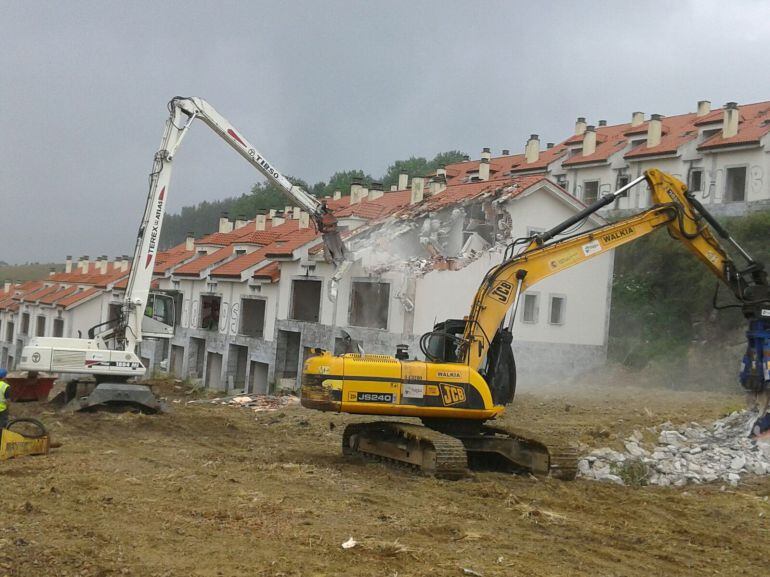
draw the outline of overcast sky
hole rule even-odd
[[[359,168],[380,177],[393,160],[460,148],[476,159],[484,146],[522,151],[529,133],[539,133],[542,142],[562,140],[571,134],[576,116],[616,123],[629,121],[632,110],[671,115],[695,110],[697,99],[710,99],[716,108],[728,101],[743,103],[770,100],[770,2],[631,2],[458,2],[184,1],[0,1],[0,261],[63,261],[65,256],[131,254],[147,191],[147,176],[162,133],[168,99],[177,94],[205,97],[283,172],[314,182],[327,179],[336,170]],[[168,204],[171,213],[186,205],[245,193],[260,176],[201,123],[191,130],[176,157]]]

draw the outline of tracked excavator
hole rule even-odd
[[[75,380],[68,382],[63,401],[71,409],[80,410],[103,406],[123,406],[134,407],[146,412],[157,412],[163,408],[148,386],[130,383],[129,379],[143,376],[146,370],[136,353],[136,347],[145,337],[166,338],[173,336],[173,315],[158,320],[158,310],[163,309],[173,314],[173,304],[168,296],[152,294],[150,288],[166,205],[173,162],[178,148],[191,125],[197,118],[210,128],[291,200],[308,213],[323,238],[326,259],[337,266],[345,261],[346,252],[337,227],[337,221],[325,203],[293,184],[238,131],[205,100],[195,97],[175,97],[168,104],[169,113],[159,150],[155,154],[145,210],[139,230],[120,318],[91,328],[88,339],[34,337],[22,351],[19,370],[27,371],[31,380],[40,372],[88,375],[95,377],[96,385],[84,389],[81,382]],[[150,304],[154,314],[149,317],[144,314]]]
[[[748,343],[739,382],[748,391],[763,400],[762,416],[767,411],[767,391],[770,380],[770,292],[765,268],[745,251],[678,179],[657,170],[649,170],[634,181],[604,197],[548,231],[516,241],[509,246],[502,263],[486,272],[465,319],[450,319],[438,324],[419,341],[425,360],[410,360],[403,348],[393,356],[350,353],[338,356],[319,350],[304,363],[300,401],[305,408],[365,415],[420,418],[422,425],[389,420],[349,424],[343,432],[343,453],[396,462],[447,478],[466,476],[469,467],[502,468],[571,480],[576,474],[576,452],[561,439],[535,438],[527,433],[495,425],[495,420],[515,397],[516,369],[511,345],[515,315],[522,293],[540,281],[663,228],[673,239],[682,242],[729,290],[736,301],[728,306],[740,307],[748,323]],[[644,183],[649,187],[653,204],[647,211],[589,231],[569,235],[569,231],[600,209],[611,204],[634,186]],[[739,267],[716,237],[720,237],[743,262]]]

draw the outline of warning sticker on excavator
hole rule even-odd
[[[601,251],[601,245],[598,240],[594,240],[581,246],[585,256],[589,256],[596,253]]]
[[[549,267],[553,270],[568,266],[574,263],[583,257],[581,251],[576,250],[572,250],[567,253],[559,257],[553,259],[549,261]]]
[[[409,398],[423,398],[425,393],[425,389],[424,385],[420,384],[416,384],[404,383],[402,387],[402,397]]]

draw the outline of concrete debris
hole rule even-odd
[[[190,404],[212,404],[236,406],[248,408],[255,412],[261,412],[276,411],[285,407],[299,404],[300,400],[297,396],[291,395],[271,396],[273,395],[239,395],[228,397],[222,397],[211,399],[189,401]]]
[[[770,473],[770,440],[749,438],[750,429],[757,417],[756,411],[737,411],[707,427],[693,422],[675,429],[667,422],[652,430],[659,432],[655,446],[644,446],[644,437],[638,430],[624,441],[624,452],[603,448],[593,450],[578,462],[578,476],[588,479],[625,484],[676,486],[724,481],[735,487],[744,474],[765,475]]]

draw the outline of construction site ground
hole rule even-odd
[[[578,479],[571,482],[487,472],[459,481],[439,480],[383,464],[343,459],[339,446],[344,425],[360,418],[314,412],[295,406],[269,412],[211,404],[188,404],[184,389],[167,386],[172,412],[158,416],[105,413],[60,415],[37,403],[13,405],[13,414],[41,417],[60,446],[47,456],[22,458],[0,463],[0,575],[17,576],[380,576],[462,575],[513,576],[754,575],[766,565],[770,528],[770,478],[747,477],[737,488],[716,484],[677,488],[616,485]],[[503,421],[536,432],[562,433],[590,446],[614,446],[634,430],[665,423],[708,422],[742,406],[741,395],[619,387],[586,387],[520,394]],[[351,549],[340,546],[351,538],[357,543]]]

